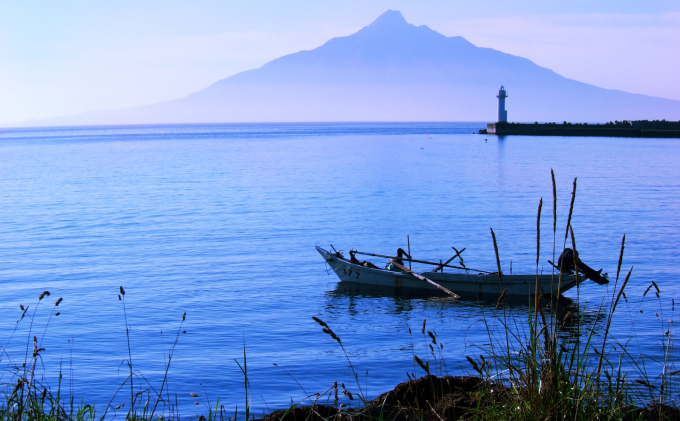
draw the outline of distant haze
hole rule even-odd
[[[488,48],[477,47],[462,37],[447,37],[427,27],[408,24],[400,12],[389,10],[369,25],[350,36],[334,38],[317,48],[280,57],[257,69],[246,71],[219,81],[205,89],[184,98],[146,106],[113,111],[100,111],[34,122],[29,124],[53,125],[176,123],[317,121],[496,121],[496,94],[501,83],[506,87],[509,97],[506,101],[509,121],[570,121],[593,122],[628,119],[657,119],[680,120],[680,101],[653,97],[600,88],[563,77],[526,59]]]

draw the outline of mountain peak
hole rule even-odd
[[[392,27],[407,26],[409,25],[403,16],[400,11],[390,9],[385,12],[369,25],[369,27]]]
[[[432,37],[447,38],[424,25],[416,26],[406,21],[406,20],[399,10],[387,10],[370,24],[358,32],[348,37],[364,38],[362,39],[370,38],[375,40],[379,39],[384,41],[387,40],[412,43],[418,39],[426,44],[437,43]]]

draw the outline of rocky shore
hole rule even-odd
[[[358,421],[380,420],[391,421],[438,421],[484,419],[519,419],[512,416],[513,409],[522,398],[522,391],[512,390],[506,386],[484,382],[481,378],[473,376],[449,376],[439,377],[430,375],[399,384],[392,390],[377,397],[363,406],[352,408],[340,408],[324,404],[298,406],[273,412],[257,421],[316,421],[335,420]],[[680,410],[674,407],[659,404],[645,407],[629,406],[619,419],[632,421],[636,420],[680,420]]]

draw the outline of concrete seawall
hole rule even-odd
[[[544,123],[540,124],[510,123],[500,122],[487,125],[487,130],[480,130],[480,134],[494,134],[499,136],[512,135],[537,136],[588,136],[611,137],[633,137],[656,138],[680,138],[680,122],[652,121],[624,121],[613,123],[600,124]]]

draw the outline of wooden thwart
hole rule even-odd
[[[419,280],[427,282],[441,290],[449,295],[453,298],[456,299],[460,298],[460,296],[431,280],[419,274],[414,272],[400,264],[392,260],[392,264],[404,271],[406,273],[413,276]]]

